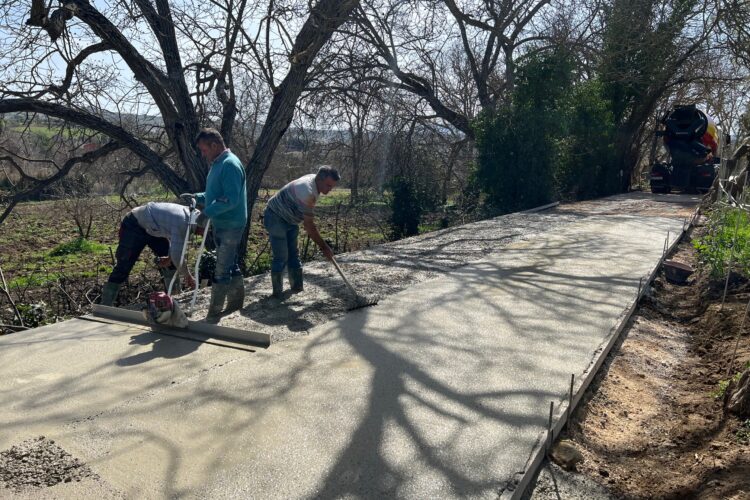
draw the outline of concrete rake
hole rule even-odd
[[[332,256],[331,261],[341,277],[354,297],[355,301],[353,305],[349,306],[347,310],[353,310],[375,305],[379,302],[377,298],[367,297],[362,296],[355,290],[343,272],[336,260]]]

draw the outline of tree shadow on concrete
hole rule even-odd
[[[145,352],[140,352],[136,354],[118,359],[115,363],[118,366],[131,366],[147,362],[158,358],[173,359],[187,355],[197,350],[200,346],[202,342],[183,339],[178,340],[171,336],[158,334],[153,332],[145,332],[131,337],[130,345],[139,345],[143,346],[151,344],[153,350]]]
[[[204,387],[198,383],[189,400],[197,405],[227,404],[223,413],[217,413],[214,425],[194,431],[216,440],[210,464],[204,471],[206,481],[219,475],[226,464],[222,458],[239,446],[237,436],[276,405],[288,405],[293,390],[304,384],[306,369],[320,357],[319,349],[343,342],[372,368],[371,384],[361,389],[367,396],[362,418],[347,437],[347,443],[321,480],[314,496],[324,498],[344,496],[419,496],[416,490],[407,490],[414,479],[408,464],[398,463],[389,451],[395,431],[413,452],[408,461],[431,471],[442,483],[444,496],[466,496],[500,492],[510,479],[501,473],[487,474],[487,464],[503,462],[506,443],[494,441],[490,433],[477,453],[466,463],[458,463],[453,453],[466,445],[465,428],[480,425],[502,426],[524,437],[525,442],[535,444],[546,425],[548,401],[564,399],[571,370],[586,370],[594,345],[580,346],[577,331],[564,331],[535,323],[534,310],[520,310],[519,303],[556,311],[561,323],[601,328],[603,338],[609,333],[601,315],[586,315],[586,308],[601,305],[611,308],[625,306],[607,294],[637,290],[639,273],[634,270],[614,275],[610,272],[565,272],[555,269],[556,262],[589,252],[606,261],[623,249],[605,240],[586,243],[570,239],[545,246],[545,254],[529,262],[519,262],[530,250],[523,247],[499,251],[503,261],[483,262],[457,269],[449,277],[455,284],[425,300],[411,293],[393,299],[413,302],[411,313],[394,321],[391,303],[353,312],[315,335],[299,358],[281,358],[292,364],[280,380],[258,375],[258,379]],[[471,320],[466,301],[491,313],[498,327],[495,331],[477,331],[461,337],[430,334],[442,331],[441,321],[430,314],[438,306],[447,316]],[[143,441],[168,450],[170,464],[162,483],[165,497],[189,493],[175,483],[185,459],[171,436],[143,431]],[[167,392],[122,410],[131,418],[148,418],[155,409],[173,407],[185,416],[184,400]],[[540,366],[545,376],[556,382],[534,388],[527,381]],[[430,429],[414,413],[431,414],[435,420],[449,425],[448,430]],[[520,342],[508,342],[501,330],[526,333]],[[511,364],[514,370],[504,375],[516,385],[504,388],[496,381]],[[563,362],[561,367],[543,366],[550,353]],[[487,389],[463,384],[470,381],[486,381]],[[581,290],[598,291],[596,298],[588,298]],[[348,403],[333,397],[333,404],[344,408]],[[98,376],[96,369],[79,377]],[[59,384],[75,385],[75,377]],[[246,459],[262,465],[262,457]],[[533,346],[543,346],[543,354],[536,353]],[[449,360],[448,372],[438,369]],[[110,415],[98,417],[102,426]],[[104,437],[111,442],[117,433]],[[636,241],[632,251],[640,251]],[[396,265],[409,266],[405,260]],[[520,406],[521,398],[529,401]]]

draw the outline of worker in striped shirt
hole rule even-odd
[[[283,298],[283,270],[287,267],[289,283],[292,293],[303,291],[302,267],[299,258],[297,242],[300,222],[308,235],[317,245],[328,260],[333,259],[333,252],[327,243],[322,239],[314,221],[314,209],[319,196],[327,194],[335,187],[340,178],[338,171],[331,166],[321,166],[316,173],[303,176],[287,184],[270,199],[265,210],[263,219],[264,225],[269,235],[272,253],[271,277],[274,298]]]

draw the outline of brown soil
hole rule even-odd
[[[723,308],[720,301],[724,283],[710,283],[705,270],[699,269],[685,286],[670,284],[660,273],[625,331],[620,345],[615,348],[577,411],[567,435],[581,450],[585,458],[578,470],[606,487],[613,496],[628,498],[672,498],[731,499],[750,498],[750,423],[724,413],[722,398],[716,396],[719,382],[727,378],[727,366],[750,294],[749,284],[739,281],[732,285]],[[689,240],[683,241],[671,258],[698,267],[697,256]],[[744,328],[733,373],[750,360],[750,338]],[[694,230],[697,238],[703,229],[699,227]]]

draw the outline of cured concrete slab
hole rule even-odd
[[[245,353],[173,339],[156,338],[151,333],[118,330],[77,320],[0,339],[0,378],[14,381],[0,391],[0,444],[5,446],[39,433],[54,437],[70,453],[86,461],[101,477],[127,497],[296,498],[402,497],[407,498],[496,497],[514,483],[545,433],[550,402],[565,403],[571,374],[585,374],[633,304],[641,277],[648,276],[660,260],[668,230],[674,239],[682,228],[683,218],[605,213],[587,216],[556,229],[510,244],[491,257],[460,268],[381,300],[378,306],[359,310],[313,329],[308,337],[272,346],[268,351]]]

